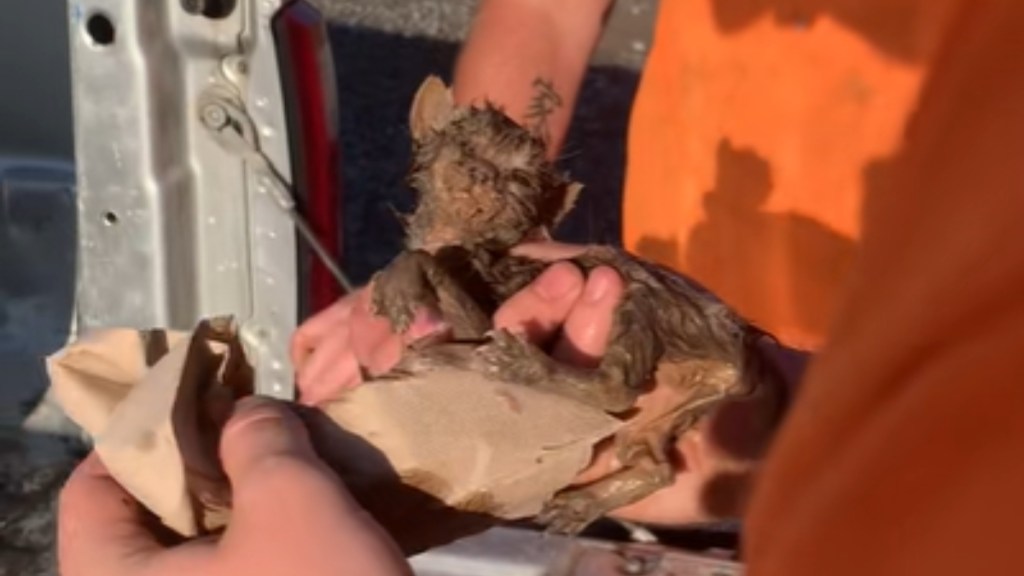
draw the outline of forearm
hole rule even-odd
[[[611,0],[482,0],[471,31],[456,65],[453,86],[456,101],[465,104],[487,100],[501,106],[516,121],[529,127],[548,141],[549,156],[554,157],[562,145],[571,120],[573,108],[592,52],[600,36],[604,14],[611,4]]]

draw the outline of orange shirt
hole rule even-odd
[[[870,0],[787,2],[787,19],[803,4],[822,6],[809,29],[798,30],[779,23],[775,2],[714,0],[714,4],[753,7],[723,22],[706,0],[662,0],[664,11],[632,142],[628,233],[634,245],[649,233],[648,249],[693,270],[774,327],[820,338],[826,329],[803,321],[798,306],[824,306],[831,318],[828,336],[765,463],[750,506],[744,544],[750,576],[863,576],[1024,574],[1020,545],[1024,510],[1024,157],[1024,3],[1019,0]],[[837,279],[805,267],[836,262]],[[842,255],[857,238],[856,262]],[[793,288],[807,281],[811,297]],[[802,256],[807,244],[826,247]]]
[[[906,122],[918,99],[923,80],[952,21],[957,0],[662,0],[654,40],[632,115],[624,210],[624,241],[628,249],[692,275],[757,323],[795,347],[819,347],[834,315],[837,297],[857,253],[862,202],[899,146]]]

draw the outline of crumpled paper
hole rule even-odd
[[[567,486],[591,460],[594,444],[618,431],[622,421],[574,401],[485,377],[473,371],[441,363],[412,373],[368,383],[316,408],[293,406],[307,425],[316,451],[341,478],[359,502],[389,531],[408,555],[484,529],[500,521],[533,517],[554,493]],[[202,321],[192,333],[156,330],[109,329],[91,333],[50,357],[47,361],[53,392],[67,414],[93,438],[95,449],[113,477],[166,525],[185,538],[217,533],[230,521],[231,493],[217,456],[219,434],[237,400],[253,393],[253,373],[230,317]]]

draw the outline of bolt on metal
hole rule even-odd
[[[291,195],[291,185],[276,170],[268,156],[260,148],[254,122],[242,105],[233,103],[213,90],[203,95],[199,106],[201,121],[215,139],[225,150],[238,156],[251,164],[261,175],[258,186],[260,192],[268,191],[277,205],[283,210],[292,221],[298,232],[346,293],[354,292],[354,286],[344,273],[302,215],[298,212],[294,199]]]
[[[218,130],[225,127],[229,121],[228,111],[222,106],[218,104],[208,104],[201,110],[201,118],[204,125],[208,128],[214,130]]]

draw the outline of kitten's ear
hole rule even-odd
[[[451,118],[455,108],[454,98],[451,91],[438,76],[432,75],[427,77],[418,90],[413,99],[410,112],[409,123],[413,140],[421,140],[432,130],[438,130],[444,127]]]

